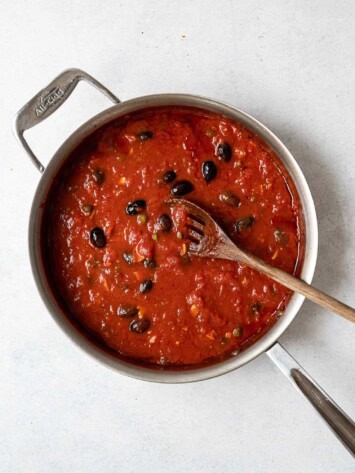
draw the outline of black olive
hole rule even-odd
[[[90,231],[90,240],[93,246],[97,248],[102,248],[106,246],[106,237],[103,231],[100,227],[96,227]]]
[[[117,310],[117,315],[120,317],[125,318],[129,318],[134,316],[138,314],[139,310],[136,306],[129,305],[125,305],[123,306],[119,306]]]
[[[220,159],[226,162],[229,162],[232,156],[232,150],[231,146],[228,143],[224,142],[226,143],[222,143],[217,146],[217,155],[219,158]]]
[[[132,253],[127,251],[123,253],[123,257],[127,263],[127,264],[132,265],[134,261],[134,258]]]
[[[179,181],[176,183],[174,185],[171,189],[171,194],[174,196],[182,196],[187,194],[193,191],[194,189],[192,183],[186,180],[181,180],[183,181]]]
[[[153,287],[153,281],[149,279],[147,279],[140,284],[139,289],[142,294],[150,292]]]
[[[219,196],[219,200],[224,203],[232,207],[236,207],[239,206],[240,202],[236,195],[230,192],[222,192]]]
[[[156,263],[154,259],[146,258],[143,263],[145,268],[150,269],[155,269],[156,267]]]
[[[104,172],[100,169],[95,169],[93,172],[93,176],[98,185],[102,186],[101,185],[103,184],[105,177]]]
[[[82,212],[86,215],[90,215],[93,211],[94,208],[93,205],[89,204],[84,204],[81,208]]]
[[[158,225],[160,230],[164,232],[168,232],[171,230],[172,226],[172,221],[170,217],[166,214],[163,214],[158,218],[157,223]]]
[[[143,319],[137,319],[132,321],[129,327],[129,330],[136,333],[142,333],[148,330],[150,326],[150,321],[147,319]]]
[[[146,202],[143,200],[136,200],[136,201],[128,203],[128,204],[126,207],[126,213],[129,215],[136,215],[143,212],[146,207]]]
[[[167,170],[163,175],[163,180],[165,183],[169,183],[173,182],[176,178],[177,176],[175,171],[173,170]]]
[[[214,179],[216,177],[217,173],[217,168],[216,164],[212,161],[205,161],[202,165],[202,174],[206,182],[208,183]]]
[[[136,135],[139,140],[142,141],[146,141],[153,138],[153,136],[154,136],[152,131],[142,131]]]
[[[233,226],[234,229],[237,233],[241,233],[244,228],[248,228],[252,226],[255,222],[255,217],[251,216],[248,216],[238,219],[236,222]]]

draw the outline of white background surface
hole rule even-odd
[[[355,144],[354,122],[355,100],[355,2],[350,1],[237,1],[219,0],[119,1],[2,1],[0,7],[0,76],[1,208],[1,312],[0,471],[21,473],[202,472],[245,473],[354,472],[354,460],[266,356],[222,378],[191,385],[155,385],[129,379],[109,371],[84,355],[59,331],[42,304],[31,275],[27,249],[27,223],[31,203],[40,175],[12,137],[10,128],[13,114],[65,67],[79,67],[94,75],[122,99],[160,92],[186,92],[209,96],[238,106],[262,121],[284,141],[302,167],[314,197],[319,220],[320,248],[314,284],[355,306],[354,212]],[[307,302],[281,342],[349,414],[355,417],[354,326]],[[107,100],[83,83],[56,114],[26,136],[45,164],[64,138],[79,124],[108,105]]]

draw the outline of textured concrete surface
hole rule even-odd
[[[0,4],[1,164],[0,183],[2,228],[0,234],[1,319],[0,342],[0,471],[6,473],[160,472],[287,473],[349,473],[354,471],[353,459],[266,356],[229,375],[207,382],[182,386],[146,384],[114,374],[80,352],[56,327],[39,298],[31,275],[27,247],[27,224],[31,201],[40,176],[11,135],[11,117],[28,99],[66,67],[81,67],[99,79],[122,99],[157,92],[186,92],[209,96],[234,104],[260,119],[285,142],[301,166],[312,190],[319,219],[320,242],[319,257],[314,281],[317,286],[355,306],[354,214],[355,144],[354,122],[355,100],[355,4],[351,1],[215,1],[151,0],[101,1],[5,0]],[[349,414],[355,417],[354,328],[347,322],[307,302],[281,342]],[[107,106],[109,102],[83,83],[62,109],[45,123],[27,134],[32,147],[45,164],[64,138],[84,120]]]

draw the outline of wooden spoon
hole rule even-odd
[[[252,254],[238,247],[227,235],[207,212],[197,205],[190,202],[184,199],[171,199],[168,203],[173,207],[179,205],[186,209],[188,218],[187,223],[187,237],[190,241],[188,254],[203,257],[218,258],[236,261],[260,272],[293,291],[300,294],[321,306],[328,309],[350,321],[355,322],[355,310],[332,297],[315,288],[302,280],[270,265]]]

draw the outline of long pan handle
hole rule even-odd
[[[355,458],[355,423],[310,376],[284,348],[277,342],[266,352],[272,361],[276,364],[289,380],[304,397],[308,400],[338,438]]]

